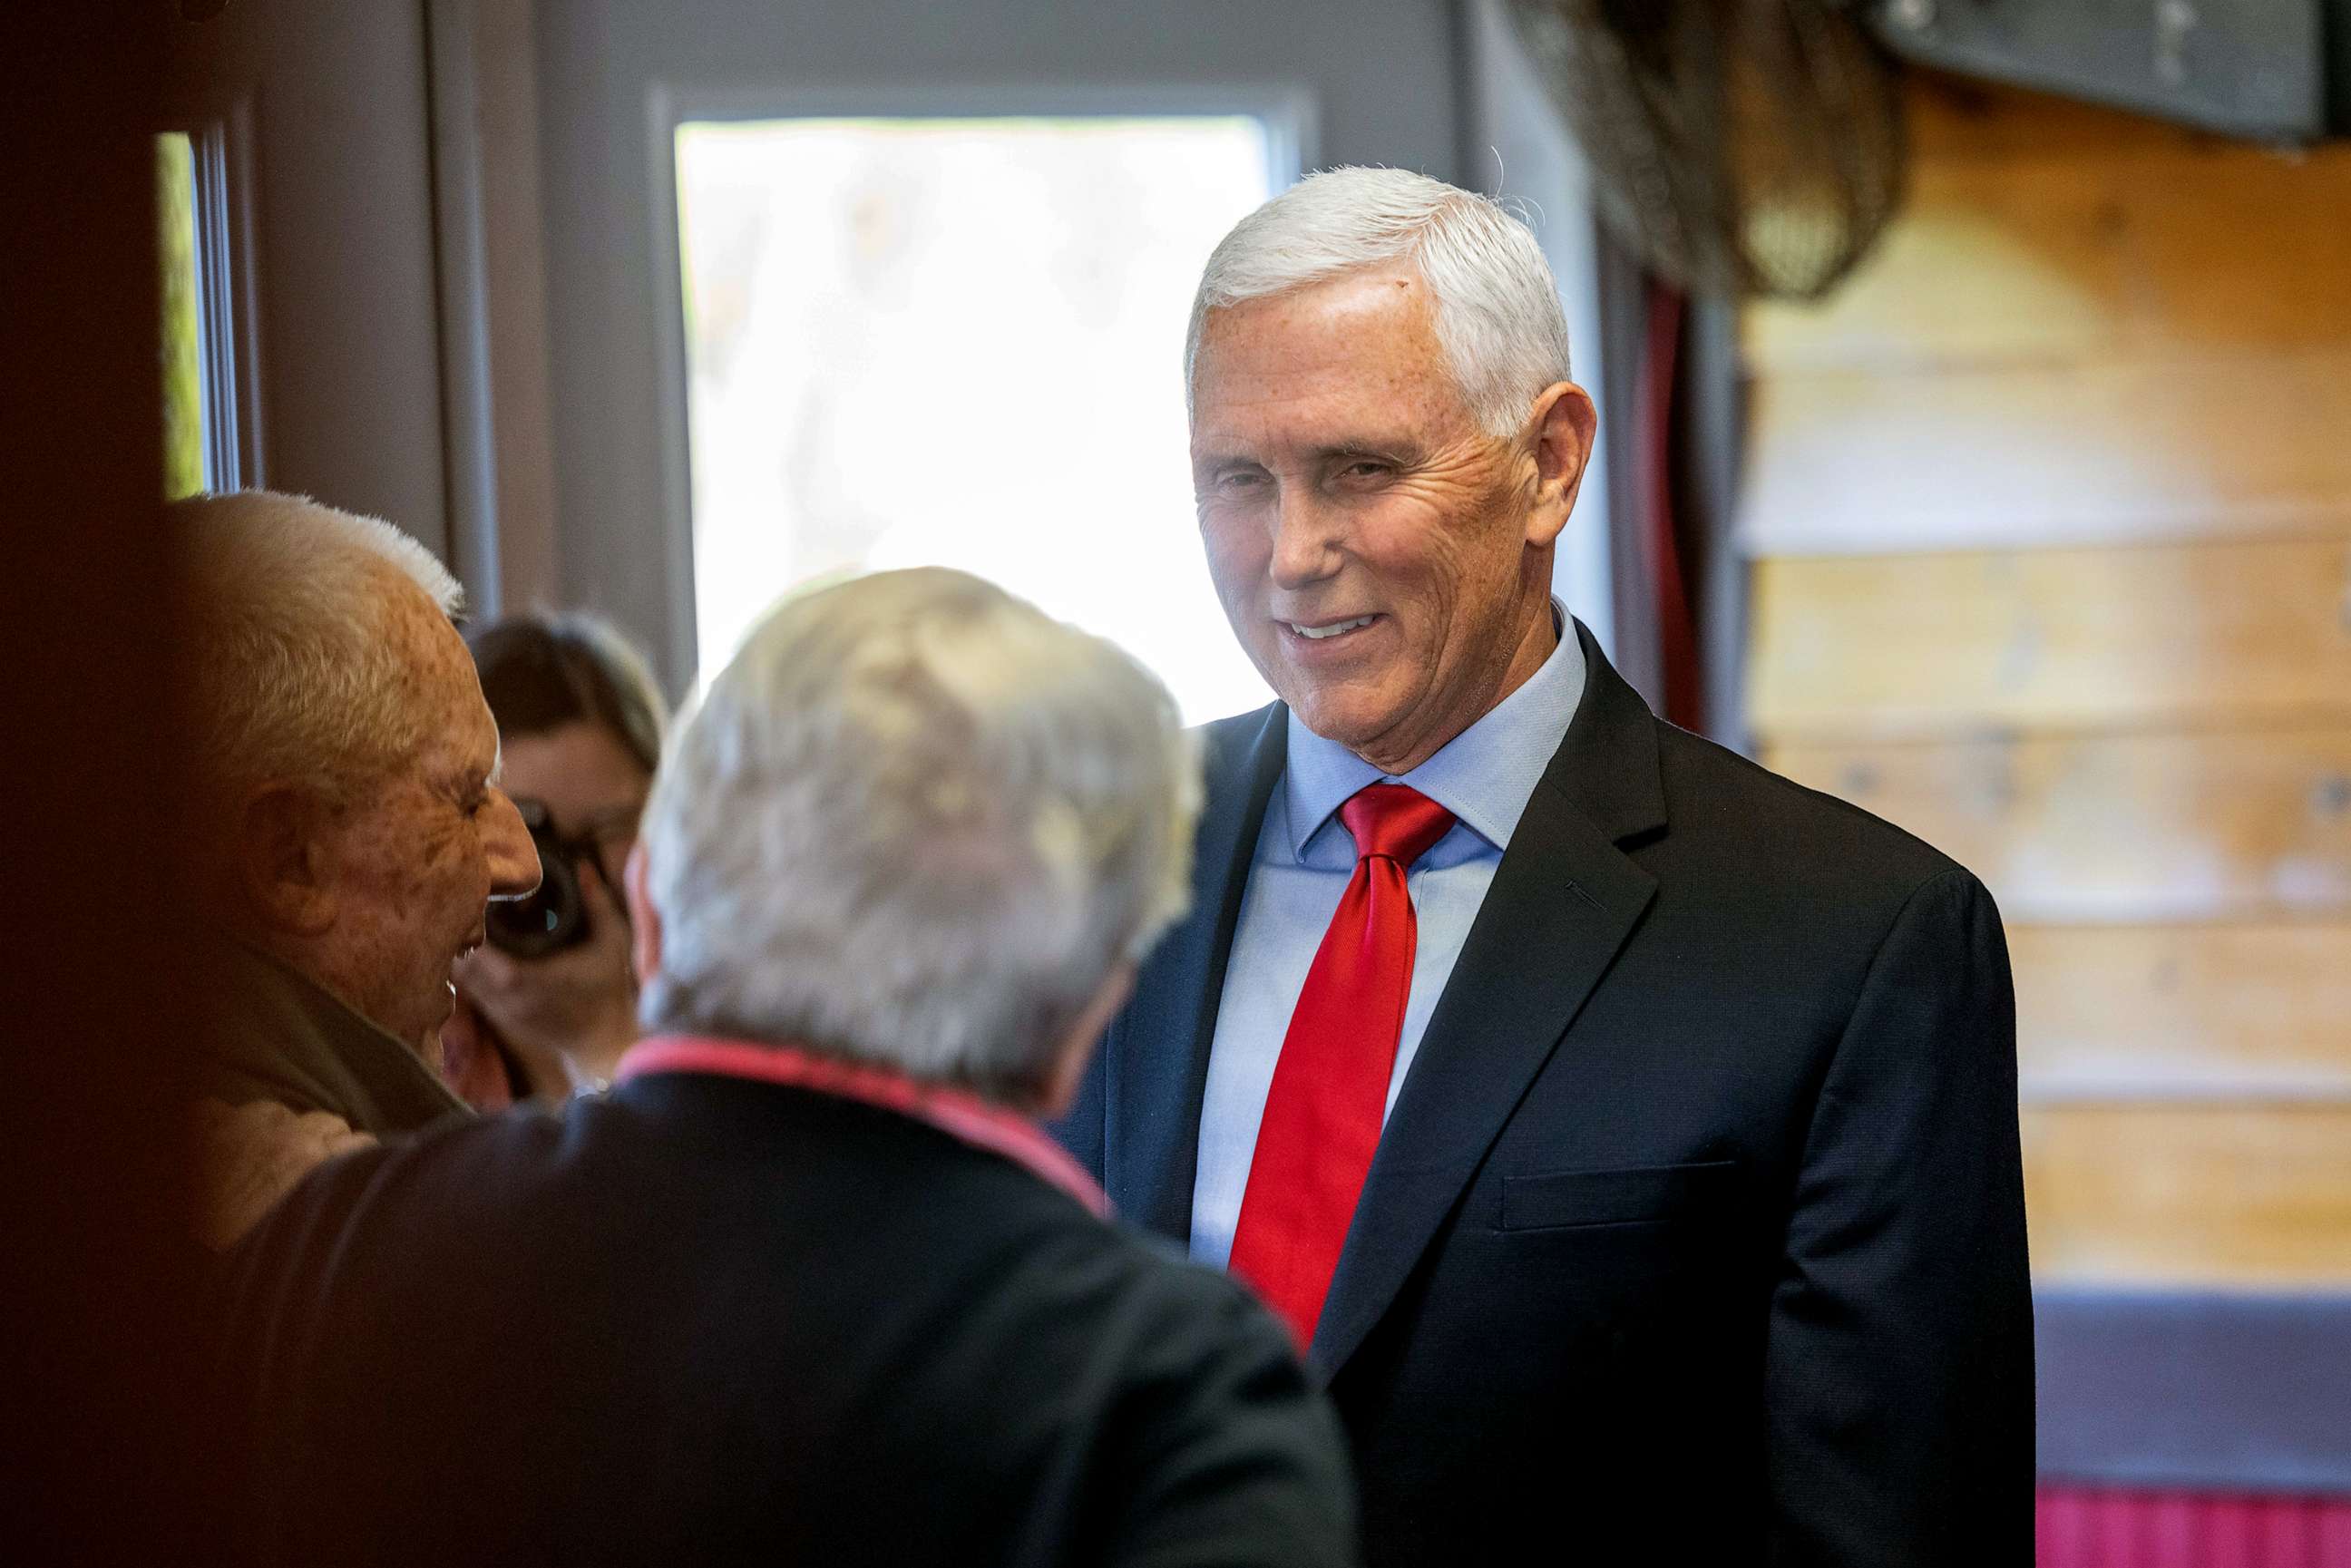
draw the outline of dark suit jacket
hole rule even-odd
[[[795,1087],[694,1074],[656,1074],[555,1114],[524,1111],[331,1163],[298,1189],[229,1260],[225,1367],[228,1446],[238,1453],[226,1526],[240,1563],[562,1564],[1346,1564],[1355,1560],[1343,1438],[1277,1324],[1231,1282],[1120,1232],[1025,1168],[894,1112]]]
[[[1385,1126],[1310,1353],[1354,1440],[1369,1562],[1402,1564],[1489,1561],[2022,1564],[2032,1559],[2032,1381],[2010,971],[1996,909],[1973,875],[1900,831],[1656,720],[1579,626],[1590,676],[1573,725],[1525,810]],[[1225,970],[1262,814],[1283,769],[1286,712],[1279,706],[1208,727],[1208,789],[1189,916],[1152,956],[1060,1134],[1131,1220],[1174,1239],[1187,1236],[1204,1082]]]

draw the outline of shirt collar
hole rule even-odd
[[[918,1082],[883,1068],[821,1056],[794,1047],[706,1037],[664,1036],[643,1040],[624,1053],[614,1074],[620,1082],[659,1073],[695,1073],[780,1084],[882,1107],[929,1124],[970,1145],[990,1151],[1069,1194],[1098,1216],[1108,1217],[1109,1200],[1092,1178],[1031,1121],[963,1090]]]
[[[415,1046],[401,1041],[316,979],[245,940],[232,937],[207,950],[208,964],[234,1001],[203,1040],[204,1077],[210,1092],[234,1104],[257,1098],[277,1099],[298,1110],[329,1111],[358,1130],[379,1136],[416,1131],[447,1115],[467,1113],[467,1107],[423,1061]]]
[[[1511,833],[1569,727],[1584,689],[1587,671],[1574,624],[1557,599],[1552,600],[1553,619],[1559,630],[1556,648],[1532,676],[1417,768],[1401,776],[1385,775],[1339,743],[1313,734],[1292,710],[1288,716],[1284,797],[1291,852],[1302,861],[1308,841],[1354,792],[1384,779],[1408,785],[1451,811],[1458,821],[1499,850],[1507,849]]]

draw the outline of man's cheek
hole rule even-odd
[[[1209,562],[1211,578],[1220,605],[1233,629],[1246,644],[1255,635],[1254,623],[1263,619],[1257,611],[1261,596],[1261,580],[1230,569],[1231,563],[1219,560],[1212,555]]]
[[[1204,547],[1213,572],[1220,576],[1228,572],[1247,576],[1261,571],[1271,547],[1265,524],[1249,507],[1223,504],[1207,509],[1202,516],[1201,529]]]

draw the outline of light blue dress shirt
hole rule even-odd
[[[1391,1109],[1516,825],[1580,705],[1587,672],[1573,622],[1554,600],[1561,642],[1534,676],[1410,773],[1388,777],[1342,746],[1311,733],[1293,713],[1287,723],[1285,774],[1270,799],[1257,841],[1230,954],[1212,1044],[1199,1130],[1190,1249],[1194,1260],[1221,1268],[1228,1260],[1275,1064],[1308,971],[1356,863],[1355,845],[1336,810],[1353,792],[1383,779],[1408,785],[1452,811],[1458,821],[1407,873],[1417,932],[1413,976],[1386,1100]]]

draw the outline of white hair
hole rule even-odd
[[[1454,381],[1481,430],[1499,439],[1520,433],[1540,392],[1571,377],[1568,329],[1554,279],[1531,230],[1494,200],[1409,171],[1344,166],[1311,174],[1242,219],[1209,256],[1195,298],[1186,342],[1185,374],[1188,411],[1198,350],[1208,312],[1401,260],[1411,263],[1428,287],[1434,308],[1434,328]]]
[[[1043,1088],[1069,1032],[1119,960],[1136,960],[1186,903],[1199,764],[1166,690],[1128,655],[973,576],[940,568],[868,575],[787,601],[758,625],[685,721],[660,768],[643,825],[650,900],[662,924],[661,960],[640,1001],[645,1027],[807,1045],[837,1056],[1019,1103]]]
[[[423,609],[399,586],[413,583],[438,614],[452,617],[462,605],[462,589],[428,549],[388,522],[340,511],[302,497],[263,490],[184,499],[169,508],[190,582],[191,667],[205,779],[228,792],[276,779],[305,785],[333,800],[344,800],[423,742],[409,647],[391,634],[399,616]]]

